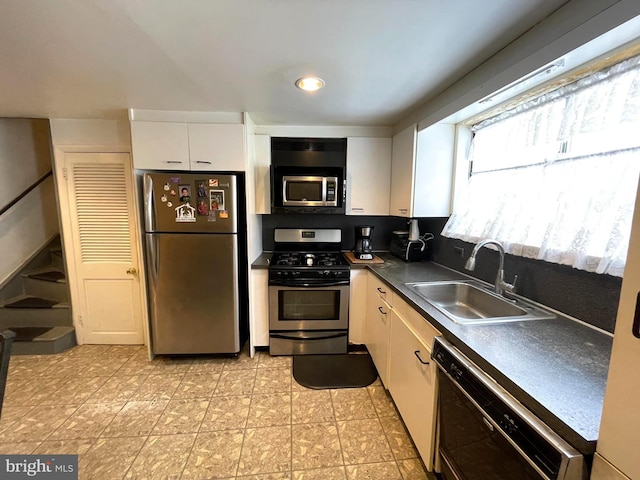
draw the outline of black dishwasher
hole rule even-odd
[[[439,337],[435,339],[432,357],[438,364],[440,440],[441,473],[445,480],[581,480],[587,478],[584,457],[537,418],[451,344]]]

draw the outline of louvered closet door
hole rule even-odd
[[[138,230],[136,223],[134,194],[130,158],[128,153],[66,153],[65,159],[73,235],[80,304],[73,307],[78,309],[78,336],[81,343],[120,344],[143,344],[141,288],[138,273],[140,269],[136,238]]]

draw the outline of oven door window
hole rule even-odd
[[[286,331],[335,330],[348,328],[349,286],[345,285],[340,286],[308,287],[269,286],[269,323],[271,331]]]
[[[278,293],[279,321],[294,321],[309,320],[332,321],[339,320],[340,316],[340,291],[336,290],[280,290]]]

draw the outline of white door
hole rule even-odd
[[[69,212],[68,216],[73,245],[73,260],[71,264],[72,289],[75,289],[74,314],[79,343],[110,344],[144,344],[142,297],[139,274],[140,266],[137,240],[139,230],[136,217],[131,161],[128,153],[67,153],[63,154]]]

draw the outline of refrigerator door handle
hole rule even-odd
[[[147,251],[149,255],[150,275],[154,284],[158,280],[159,258],[159,252],[158,239],[157,235],[148,234],[146,235],[147,243]]]
[[[153,194],[153,180],[150,174],[145,174],[144,179],[144,202],[145,224],[145,229],[147,232],[151,232],[155,230],[155,216],[154,218],[155,208]]]

